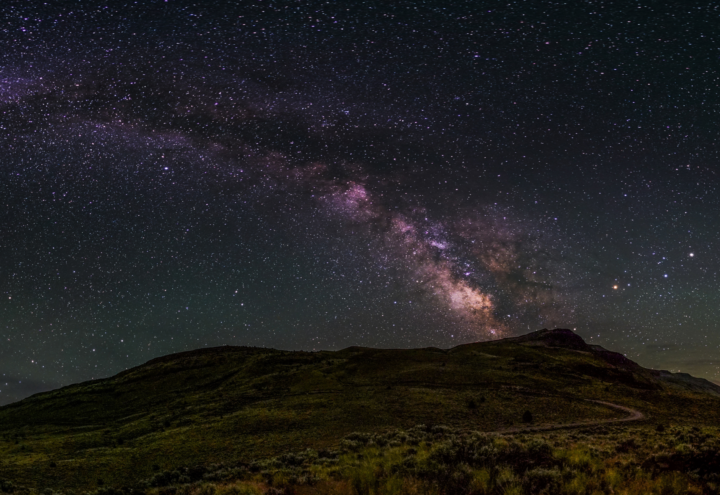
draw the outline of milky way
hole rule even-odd
[[[719,10],[706,4],[676,8],[641,3],[621,8],[608,3],[557,5],[545,2],[195,2],[170,0],[139,2],[4,2],[0,67],[0,199],[0,316],[0,404],[75,381],[107,376],[166,353],[226,344],[313,350],[357,345],[391,347],[448,346],[515,335],[545,327],[573,328],[590,342],[621,351],[642,364],[720,379],[718,198]]]

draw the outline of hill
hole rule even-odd
[[[88,490],[104,486],[126,486],[160,472],[186,466],[241,463],[308,448],[333,450],[350,432],[378,433],[420,425],[442,425],[462,431],[512,431],[523,425],[523,415],[530,412],[534,426],[595,422],[626,417],[628,413],[595,400],[641,411],[648,425],[669,424],[696,426],[717,425],[720,419],[720,386],[685,374],[645,369],[620,354],[587,344],[574,331],[540,330],[521,337],[462,345],[451,349],[378,349],[354,347],[339,351],[295,352],[249,347],[223,347],[185,352],[159,358],[110,378],[87,382],[36,395],[0,409],[0,478],[27,487]]]

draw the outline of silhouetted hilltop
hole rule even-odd
[[[621,368],[639,368],[640,366],[620,353],[608,350],[598,345],[591,345],[586,343],[582,337],[572,330],[566,329],[544,329],[521,336],[509,338],[497,341],[495,342],[510,342],[532,346],[542,346],[568,349],[576,351],[592,353],[612,365]]]
[[[504,339],[498,342],[508,342],[521,343],[531,345],[541,345],[590,352],[591,348],[578,334],[571,330],[567,329],[542,329],[522,336]]]
[[[706,379],[695,377],[687,373],[683,373],[681,372],[675,373],[665,370],[653,370],[650,372],[661,381],[685,390],[691,390],[714,395],[720,396],[720,386]]]

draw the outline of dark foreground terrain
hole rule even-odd
[[[0,409],[0,490],[7,492],[79,493],[87,492],[174,495],[238,495],[244,493],[450,494],[461,493],[720,493],[720,386],[685,375],[644,369],[623,356],[583,342],[581,338],[569,330],[543,330],[518,338],[464,345],[451,349],[384,350],[360,348],[310,353],[239,347],[205,349],[163,357],[108,379],[83,383],[35,396]]]

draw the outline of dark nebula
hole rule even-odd
[[[0,68],[0,374],[0,404],[76,381],[108,376],[162,354],[225,344],[312,350],[358,345],[388,347],[450,346],[555,327],[573,328],[588,341],[625,353],[643,365],[720,379],[718,140],[720,99],[720,8],[707,3],[400,1],[61,1],[49,2],[2,1]]]

